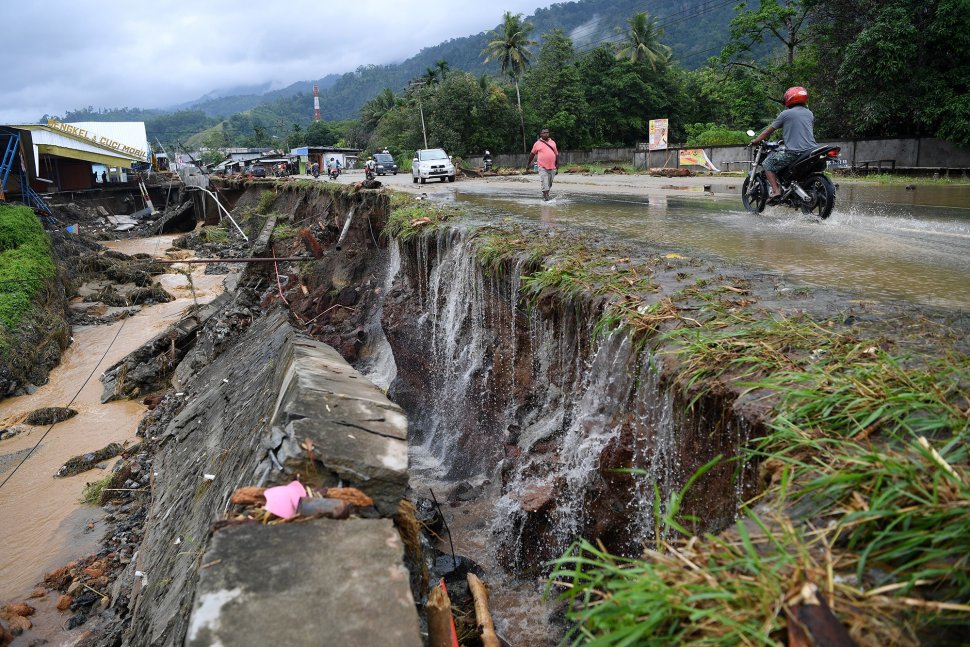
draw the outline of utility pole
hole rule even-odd
[[[422,81],[412,81],[409,85],[413,88],[417,88],[417,93],[422,129],[424,144],[426,150],[428,147],[428,143],[426,130],[422,104],[420,90],[426,83]]]

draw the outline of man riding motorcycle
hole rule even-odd
[[[775,204],[780,196],[780,191],[777,173],[793,162],[803,153],[817,146],[813,133],[814,115],[807,107],[808,93],[804,87],[795,86],[788,89],[784,94],[783,101],[786,107],[766,129],[749,143],[753,147],[766,139],[778,129],[784,129],[784,135],[786,150],[773,152],[765,160],[763,164],[765,175],[770,187],[768,198],[768,204]]]
[[[372,156],[368,158],[365,164],[365,175],[366,179],[373,179],[376,174],[377,163]]]

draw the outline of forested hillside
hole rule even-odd
[[[481,53],[488,41],[488,31],[423,48],[412,57],[398,64],[363,66],[352,72],[299,82],[274,92],[219,97],[186,103],[176,112],[154,109],[97,110],[90,108],[69,112],[65,120],[99,120],[132,119],[145,120],[150,139],[170,145],[213,127],[230,117],[244,113],[227,124],[225,139],[237,143],[265,134],[266,145],[274,135],[281,139],[292,133],[295,126],[306,127],[312,120],[312,85],[316,82],[320,87],[321,109],[325,119],[335,121],[356,118],[364,103],[389,87],[396,93],[443,60],[451,70],[464,70],[476,76],[486,73],[498,76],[500,72],[497,62],[485,64]],[[656,18],[664,33],[663,41],[672,48],[674,57],[686,68],[694,68],[703,64],[708,56],[718,52],[727,40],[730,20],[737,0],[581,0],[554,4],[526,18],[535,26],[534,33],[539,41],[546,32],[558,27],[572,38],[577,49],[583,51],[619,39],[629,17],[639,11],[645,11]]]
[[[311,81],[264,95],[214,98],[177,113],[138,109],[74,111],[68,119],[144,119],[152,141],[207,148],[214,157],[225,147],[247,145],[285,147],[339,143],[356,148],[407,151],[423,145],[425,121],[428,142],[458,155],[522,149],[541,124],[555,129],[557,141],[566,148],[631,145],[646,138],[649,119],[669,118],[670,141],[699,145],[746,142],[745,129],[765,127],[779,111],[778,100],[789,85],[807,86],[818,138],[937,136],[967,146],[970,138],[970,0],[748,0],[583,0],[553,5],[528,17],[507,13],[496,29],[429,47],[400,64],[366,66],[321,84],[322,122],[312,122]]]

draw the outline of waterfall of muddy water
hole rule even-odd
[[[453,500],[442,509],[452,529],[456,549],[486,569],[498,631],[514,645],[555,645],[563,630],[554,620],[554,604],[543,599],[540,574],[548,560],[558,557],[579,536],[603,538],[608,545],[633,555],[655,537],[654,488],[664,501],[694,470],[716,454],[735,455],[747,436],[746,425],[719,411],[676,411],[674,396],[659,383],[660,361],[621,332],[594,339],[593,326],[598,316],[579,302],[553,308],[531,307],[521,291],[521,262],[497,275],[483,272],[475,257],[475,240],[456,228],[409,242],[414,266],[399,276],[421,301],[418,338],[430,356],[426,390],[416,411],[409,411],[410,486],[422,497],[431,487],[443,496],[462,481],[473,487],[474,501]],[[736,480],[729,465],[714,485],[705,484],[691,510],[713,528],[733,519],[741,490],[725,487]],[[616,473],[616,467],[635,467],[636,474]]]
[[[383,263],[385,275],[380,288],[381,294],[380,304],[375,313],[368,321],[365,328],[367,336],[366,354],[357,368],[371,382],[386,392],[391,383],[396,375],[397,370],[392,351],[382,327],[381,320],[383,309],[383,298],[389,291],[401,268],[401,260],[400,249],[397,245],[390,245]]]
[[[947,308],[970,309],[970,211],[970,186],[901,188],[844,185],[839,191],[833,216],[822,222],[788,208],[770,207],[762,214],[750,214],[741,209],[738,196],[707,197],[559,195],[554,205],[544,204],[531,194],[515,195],[460,192],[456,196],[466,209],[487,213],[492,221],[510,216],[544,223],[553,231],[561,227],[586,228],[602,234],[669,247],[671,251],[710,254],[730,262],[769,269],[802,284],[826,286],[848,290],[868,298],[899,300]]]
[[[79,414],[54,426],[37,449],[0,490],[0,602],[23,596],[51,569],[94,552],[101,540],[103,510],[79,502],[84,485],[110,474],[110,465],[63,479],[53,479],[54,472],[71,457],[102,448],[112,442],[134,442],[136,428],[146,409],[141,403],[129,401],[100,403],[102,388],[99,378],[104,370],[179,319],[194,300],[186,276],[179,274],[166,274],[156,278],[177,300],[143,308],[136,315],[110,325],[75,327],[72,342],[46,384],[30,395],[0,401],[0,428],[20,422],[29,412],[42,407],[64,407],[81,388],[71,407]],[[44,425],[0,443],[0,458],[13,457],[0,463],[0,479],[5,478],[48,429]],[[185,266],[191,271],[197,302],[206,303],[221,293],[224,276],[204,275],[204,265]],[[141,252],[162,256],[175,236],[106,243],[109,248],[129,254]]]

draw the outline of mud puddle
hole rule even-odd
[[[53,479],[54,472],[71,457],[101,448],[112,442],[135,442],[137,425],[147,409],[141,403],[126,401],[101,404],[102,385],[99,380],[101,372],[179,319],[186,307],[214,299],[222,290],[223,276],[204,276],[204,266],[190,267],[192,291],[188,277],[181,274],[165,274],[158,279],[177,300],[144,308],[133,316],[110,325],[74,328],[72,344],[64,354],[60,365],[51,372],[49,382],[32,394],[0,401],[0,428],[16,424],[36,408],[71,406],[79,415],[51,427],[30,427],[28,431],[0,443],[0,454],[10,460],[0,461],[0,481],[10,477],[0,490],[0,542],[4,557],[0,564],[0,602],[25,597],[49,570],[95,551],[101,538],[102,509],[79,503],[85,483],[96,481],[110,473],[111,461],[101,468],[63,479]],[[109,243],[107,247],[129,254],[144,252],[161,256],[174,239],[173,235],[147,239]],[[36,444],[36,448],[18,469],[20,462]]]

